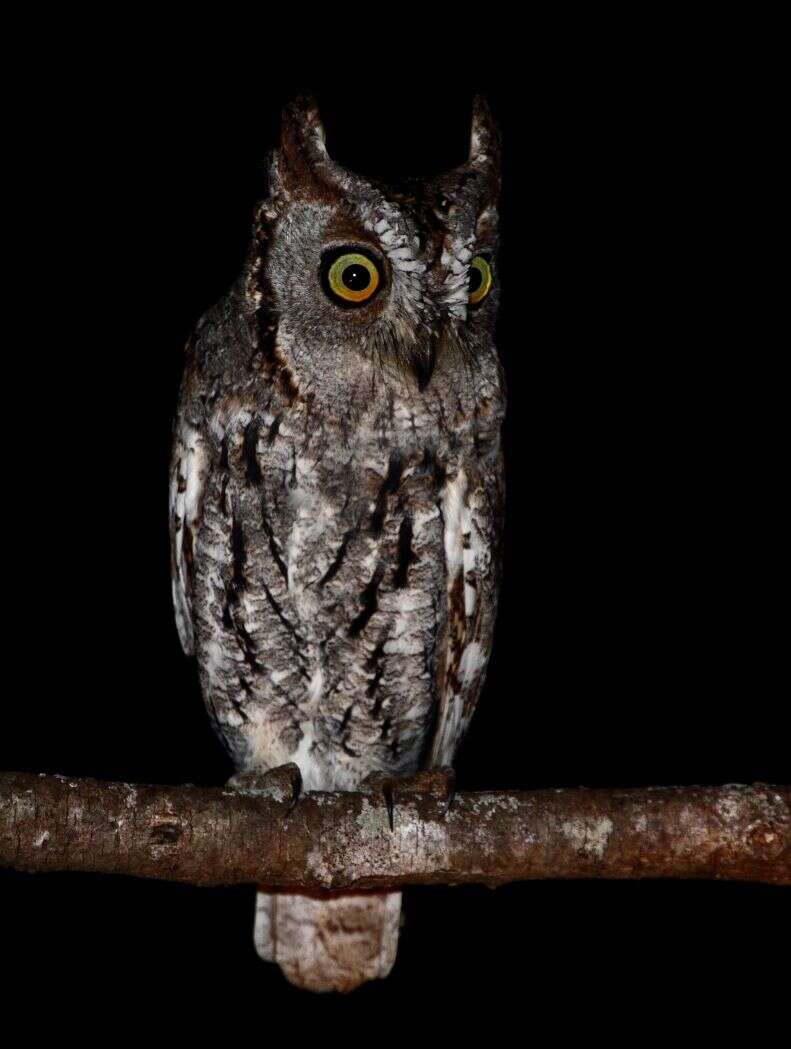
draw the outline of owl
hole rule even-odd
[[[450,764],[476,704],[490,655],[500,573],[504,486],[500,431],[506,402],[503,375],[496,348],[499,138],[485,102],[474,102],[469,160],[446,175],[391,185],[347,171],[330,158],[315,103],[303,98],[287,108],[270,167],[269,196],[256,208],[251,246],[241,274],[226,296],[203,316],[189,342],[174,432],[170,495],[173,599],[182,648],[196,658],[207,711],[238,771],[235,784],[261,784],[296,765],[304,791],[356,790],[378,774],[395,778]],[[289,982],[314,990],[347,990],[391,971],[397,946],[401,901],[399,892],[313,895],[260,889],[253,936],[260,956],[279,965]]]

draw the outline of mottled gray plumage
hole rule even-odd
[[[500,436],[505,392],[495,344],[498,152],[496,135],[484,103],[475,103],[470,162],[448,175],[391,189],[341,169],[328,157],[315,107],[306,100],[287,109],[271,172],[270,197],[257,208],[252,247],[242,275],[226,297],[202,318],[190,343],[175,431],[171,484],[173,590],[177,621],[185,651],[196,654],[207,709],[239,770],[264,770],[295,761],[307,790],[355,789],[371,771],[405,775],[425,766],[449,764],[478,697],[490,651],[500,568],[503,482]],[[257,935],[260,954],[277,960],[292,981],[316,988],[345,988],[390,970],[397,940],[399,894],[328,901],[260,894]],[[369,301],[351,308],[333,299],[321,277],[325,252],[346,247],[366,251],[381,272],[382,285]],[[492,291],[477,307],[470,306],[470,261],[485,254],[495,273]]]

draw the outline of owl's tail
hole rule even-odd
[[[370,980],[387,977],[394,963],[398,941],[401,904],[401,893],[380,893],[364,892],[340,895],[310,895],[281,892],[258,891],[254,937],[257,952],[262,959],[277,963],[290,983],[302,988],[318,992],[333,991],[347,992]]]

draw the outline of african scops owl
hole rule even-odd
[[[474,103],[469,160],[451,173],[394,187],[351,173],[330,160],[315,105],[302,99],[284,112],[281,140],[271,162],[269,197],[256,208],[252,245],[241,275],[225,297],[201,319],[189,343],[174,438],[171,479],[172,574],[176,619],[184,651],[197,657],[202,690],[211,719],[240,773],[258,773],[296,762],[304,790],[356,790],[372,772],[406,776],[423,768],[449,765],[479,696],[491,648],[499,578],[504,485],[500,432],[506,399],[496,346],[499,139],[484,101]],[[326,896],[259,891],[254,938],[259,955],[277,962],[290,982],[316,990],[346,990],[391,970],[397,946],[401,893]]]

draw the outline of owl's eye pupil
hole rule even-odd
[[[360,264],[353,264],[346,267],[342,272],[342,283],[349,289],[353,291],[361,291],[368,287],[371,281],[371,276],[368,270]]]
[[[472,295],[481,287],[483,280],[483,272],[478,268],[471,268],[469,278],[469,294]]]

